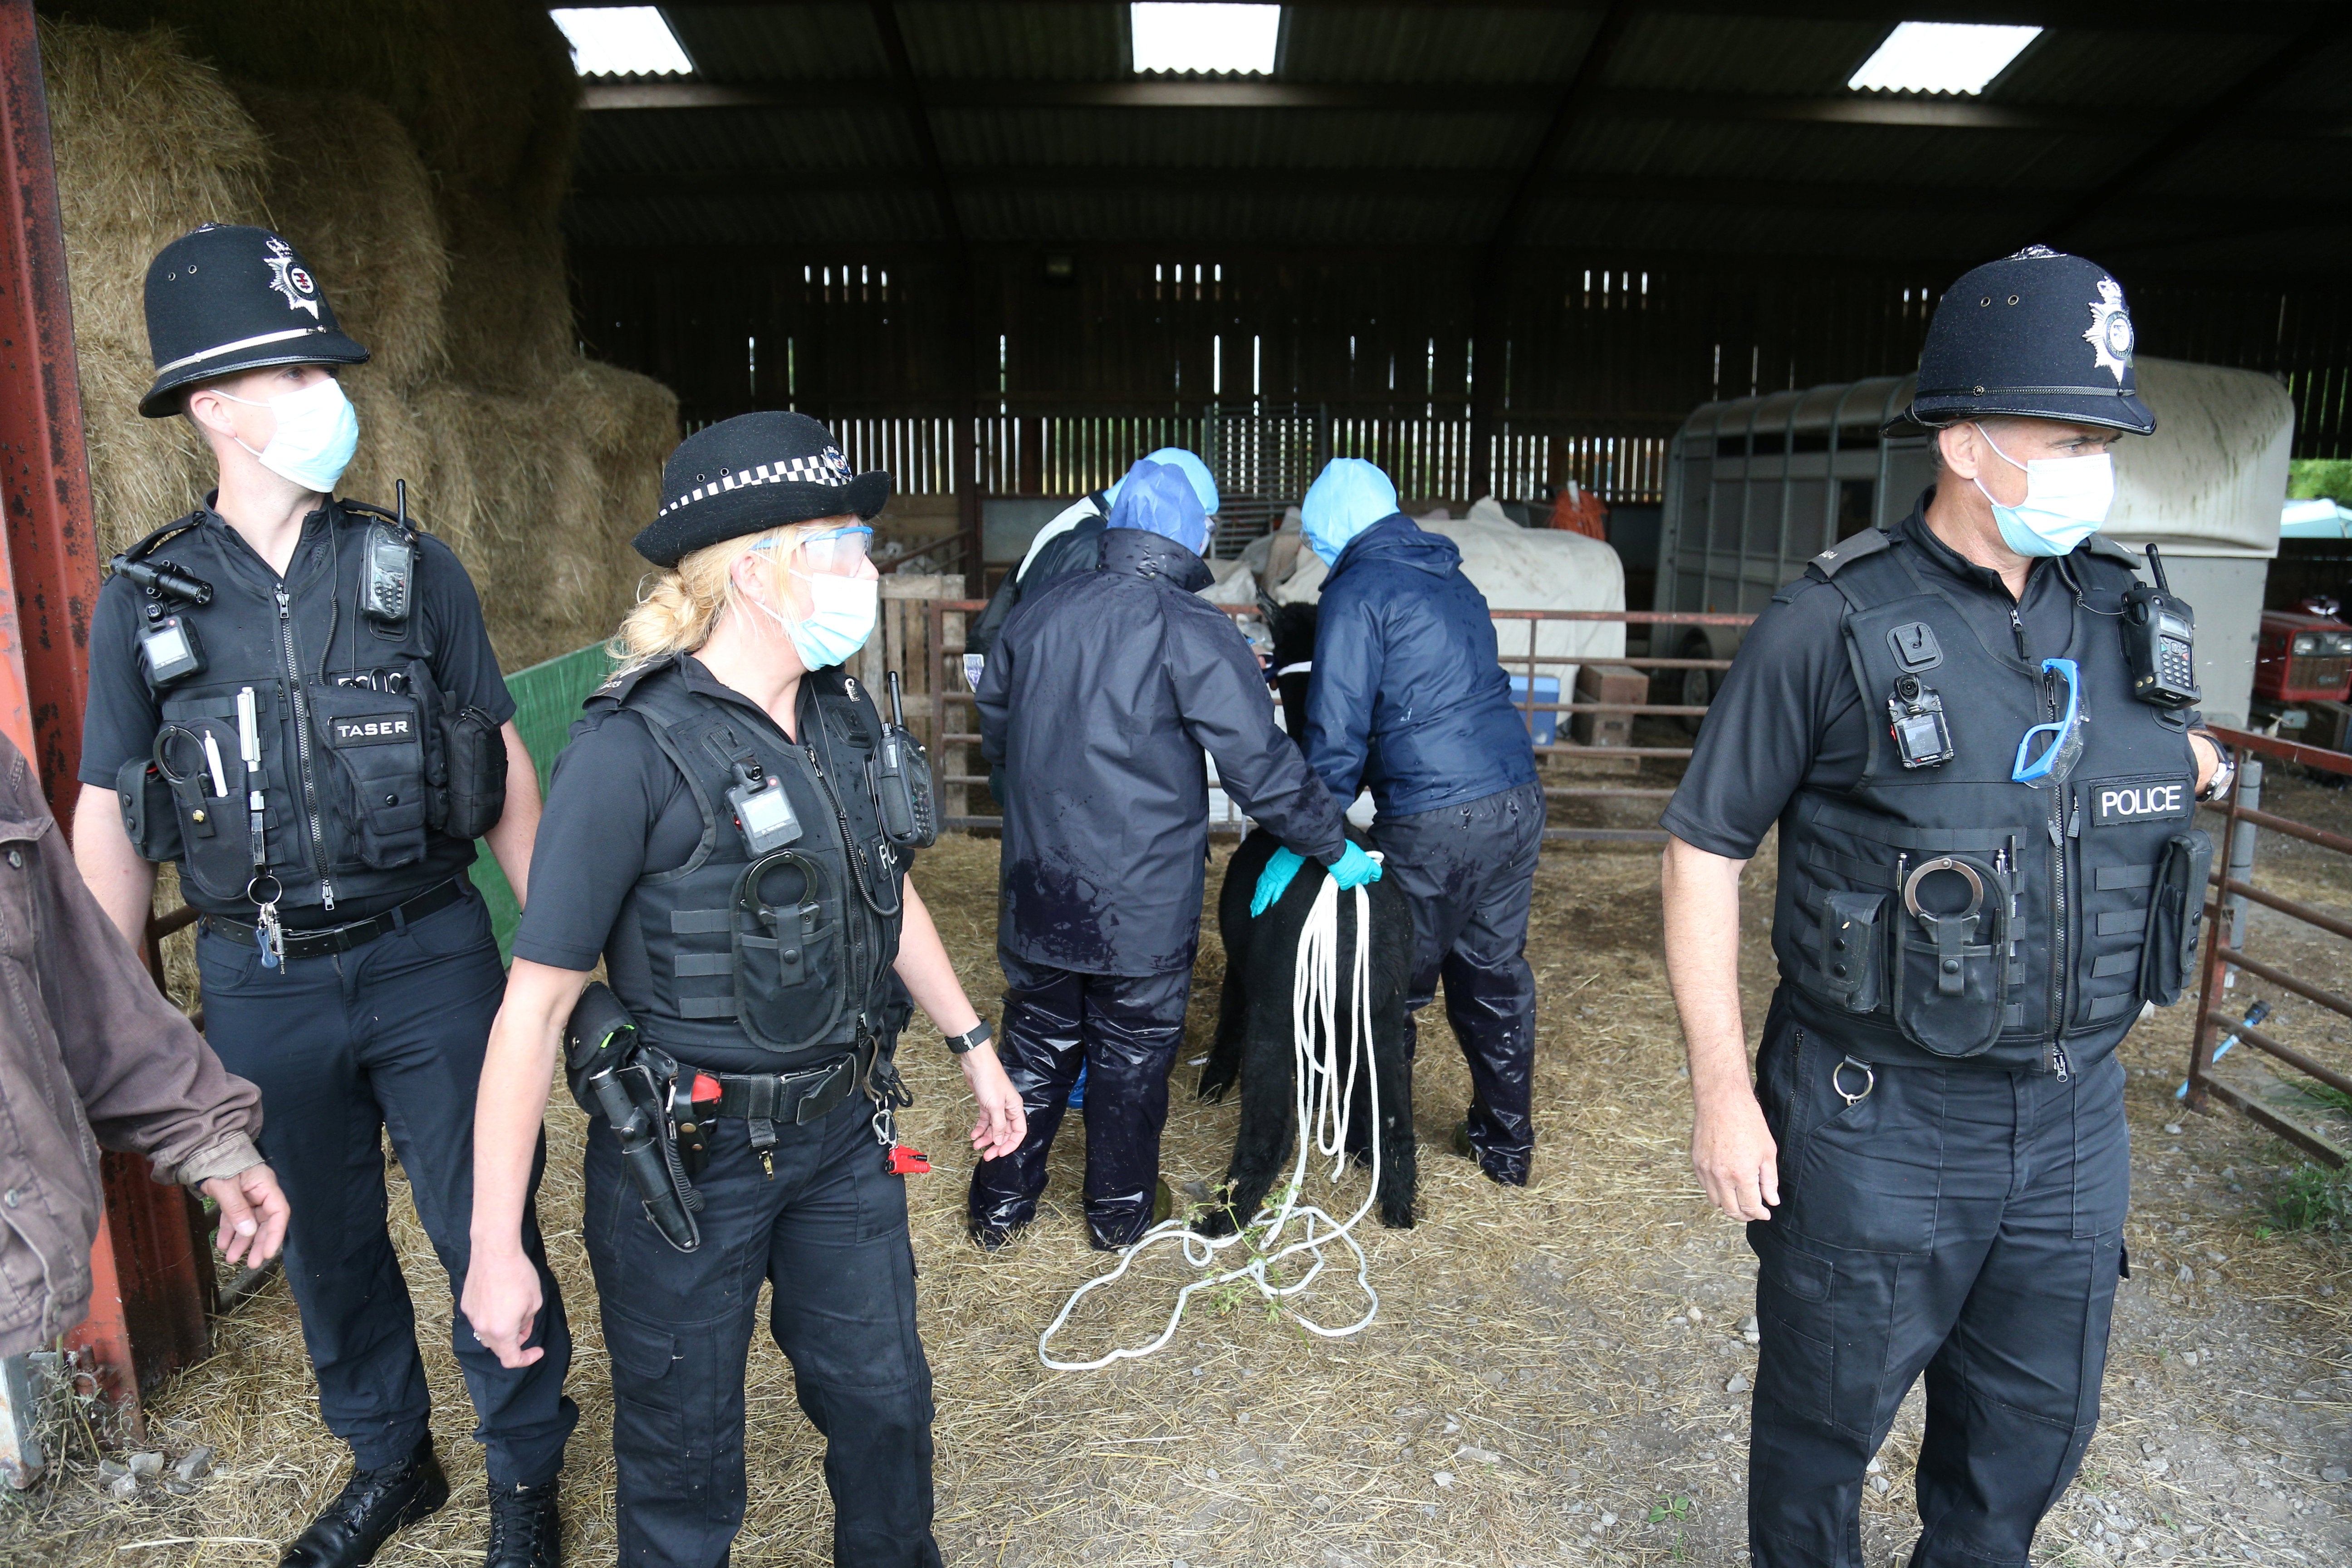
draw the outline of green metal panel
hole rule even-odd
[[[542,798],[548,787],[555,759],[568,741],[570,725],[578,717],[583,701],[603,683],[613,668],[601,642],[521,670],[507,677],[507,686],[518,707],[513,722],[536,765]],[[471,873],[488,907],[503,958],[508,957],[520,912],[508,880],[486,846],[479,847]]]

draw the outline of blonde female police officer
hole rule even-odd
[[[2116,1047],[2148,1003],[2178,1000],[2189,968],[2210,847],[2194,827],[2192,795],[2227,787],[2226,756],[2195,718],[2186,647],[2142,668],[2133,657],[2161,626],[2131,553],[2098,536],[2114,489],[2109,446],[2155,426],[2134,384],[2132,328],[2119,285],[2093,262],[2037,247],[1963,275],[1937,304],[1922,353],[1916,398],[1890,432],[1931,430],[1941,471],[1903,521],[1832,544],[1761,614],[1731,669],[1664,821],[1665,943],[1696,1103],[1693,1161],[1712,1201],[1750,1226],[1762,1337],[1749,1480],[1750,1553],[1756,1568],[1861,1568],[1858,1504],[1866,1465],[1923,1372],[1927,1412],[1916,1477],[1922,1532],[1911,1568],[2024,1568],[2038,1521],[2072,1479],[2095,1427],[2126,1212],[2128,1150]],[[1750,1088],[1736,980],[1740,868],[1779,823],[1774,947],[1780,969]]]
[[[439,1509],[449,1490],[431,1444],[427,1390],[407,1285],[387,1233],[382,1136],[388,1129],[420,1216],[454,1285],[464,1275],[471,1194],[470,1105],[504,976],[485,908],[465,874],[483,835],[521,898],[539,795],[471,583],[449,549],[384,514],[331,495],[357,446],[358,422],[334,373],[366,361],[291,245],[260,228],[206,225],[163,249],[145,279],[155,382],[139,406],[149,418],[184,415],[213,450],[220,481],[205,504],[119,557],[94,616],[74,855],[102,908],[134,945],[143,935],[157,861],[177,861],[181,892],[203,915],[196,941],[209,1041],[228,1068],[262,1089],[262,1150],[284,1184],[292,1212],[285,1260],[328,1426],[354,1450],[351,1481],[285,1554],[286,1568],[358,1568],[396,1528]],[[554,1481],[576,1413],[562,1392],[570,1341],[528,1206],[532,1150],[527,1152],[520,1254],[545,1286],[530,1367],[508,1368],[461,1328],[452,1336],[488,1454],[492,1568],[551,1568],[558,1553]]]
[[[873,632],[878,591],[864,524],[887,500],[887,474],[854,474],[822,424],[795,413],[734,417],[689,437],[667,464],[663,510],[635,544],[662,572],[616,639],[625,669],[593,697],[558,764],[532,863],[536,882],[481,1085],[474,1261],[463,1301],[474,1328],[510,1367],[537,1356],[525,1339],[544,1287],[520,1245],[531,1154],[566,1020],[601,955],[635,1032],[573,1022],[590,1071],[604,1039],[635,1040],[622,1065],[667,1148],[655,1163],[604,1114],[591,1116],[585,1229],[612,1364],[621,1561],[706,1568],[725,1563],[744,1511],[744,1363],[761,1284],[773,1284],[770,1331],[793,1363],[799,1405],[826,1438],[835,1563],[848,1568],[933,1565],[929,1374],[917,1334],[905,1193],[887,1142],[893,1042],[911,996],[948,1035],[982,1110],[971,1141],[987,1156],[1019,1145],[1024,1113],[906,871],[910,837],[891,812],[885,734],[868,693],[841,668]]]

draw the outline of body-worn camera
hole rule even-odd
[[[2177,710],[2195,705],[2202,696],[2195,679],[2193,647],[2194,617],[2192,607],[2170,594],[2157,546],[2150,542],[2145,550],[2155,585],[2137,584],[2124,593],[2121,626],[2135,699],[2163,709]]]
[[[749,852],[754,858],[798,840],[803,832],[781,780],[770,774],[756,762],[738,760],[734,766],[739,784],[727,794],[735,822]]]
[[[1911,675],[1897,678],[1888,702],[1891,732],[1902,764],[1906,770],[1937,765],[1951,760],[1957,754],[1950,737],[1940,695]]]
[[[110,562],[110,569],[139,586],[144,596],[140,640],[142,655],[151,685],[159,689],[204,671],[205,661],[194,626],[175,612],[182,605],[200,606],[209,603],[213,591],[209,584],[181,574],[169,561],[135,561],[119,554]]]

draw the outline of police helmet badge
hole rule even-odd
[[[265,243],[266,262],[272,275],[270,287],[287,298],[289,310],[306,310],[315,320],[320,317],[320,308],[315,281],[297,259],[291,247],[282,239],[273,235]]]
[[[2094,347],[2095,366],[2110,371],[2120,386],[2131,365],[2135,334],[2119,285],[2111,278],[2101,278],[2095,286],[2100,298],[2089,304],[2093,322],[2082,336]]]
[[[836,484],[847,484],[854,476],[854,470],[849,461],[837,447],[828,446],[822,451],[821,459],[824,468]]]

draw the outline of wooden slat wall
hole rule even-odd
[[[983,489],[995,494],[1067,494],[1133,447],[1125,427],[1089,434],[1068,420],[1166,415],[1176,442],[1187,412],[1251,403],[1321,405],[1336,418],[1371,422],[1433,478],[1453,470],[1479,376],[1499,376],[1496,478],[1506,494],[1541,468],[1547,485],[1610,458],[1601,442],[1667,436],[1690,409],[1709,398],[1907,371],[1948,267],[1871,271],[1684,258],[1594,264],[1549,252],[1523,254],[1508,283],[1498,363],[1473,364],[1467,258],[1456,253],[1149,253],[1108,249],[1078,253],[1070,281],[1048,281],[1040,253],[982,251],[970,376],[983,429]],[[910,479],[951,467],[948,447],[967,367],[957,365],[935,254],[877,248],[869,253],[586,252],[574,259],[582,336],[592,353],[670,384],[694,424],[759,407],[800,406],[836,421],[885,420],[859,438]],[[2352,308],[2325,281],[2127,278],[2142,343],[2155,354],[2278,372],[2297,399],[2299,456],[2352,453]],[[1613,462],[1629,476],[1653,458],[1628,447]],[[927,436],[902,433],[903,421],[938,419]],[[1630,480],[1601,488],[1631,495],[1648,487]]]

